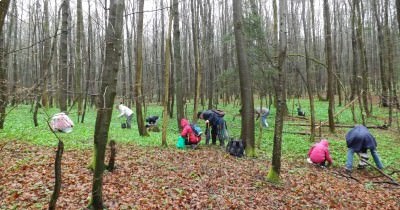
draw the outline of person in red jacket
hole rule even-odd
[[[188,120],[183,118],[182,120],[181,118],[181,123],[180,123],[182,128],[181,135],[185,140],[185,145],[192,145],[193,150],[195,148],[196,148],[201,139],[201,136],[196,136],[190,125],[189,121]]]
[[[308,153],[308,156],[311,162],[322,166],[326,166],[326,162],[328,162],[329,165],[331,165],[333,161],[330,155],[329,148],[328,150],[329,145],[328,141],[326,139],[322,139],[319,143],[314,144],[310,149]]]

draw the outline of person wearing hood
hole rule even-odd
[[[182,118],[180,123],[182,128],[182,130],[180,134],[181,137],[185,139],[185,145],[192,145],[192,148],[196,148],[198,144],[201,140],[201,136],[196,136],[188,120],[183,118]]]
[[[326,162],[328,162],[329,165],[332,165],[333,162],[329,151],[329,143],[326,139],[322,139],[319,143],[314,144],[310,149],[308,153],[309,160],[313,163],[316,164],[323,166],[326,166]]]
[[[368,149],[370,151],[376,165],[378,169],[383,169],[383,165],[380,160],[379,156],[376,149],[377,145],[375,138],[372,135],[366,127],[362,125],[357,125],[349,131],[346,135],[346,141],[348,149],[345,169],[348,173],[352,171],[354,153],[366,153]],[[364,159],[363,155],[361,158]]]
[[[226,123],[224,119],[223,120],[224,114],[219,113],[222,111],[212,110],[207,110],[202,112],[198,112],[197,115],[198,119],[202,119],[205,120],[206,126],[207,127],[211,127],[211,133],[212,145],[216,145],[217,137],[218,135],[220,146],[224,146],[224,141],[227,136]],[[206,140],[206,144],[209,144],[209,137],[207,134]]]

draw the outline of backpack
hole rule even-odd
[[[228,143],[228,144],[226,148],[226,152],[236,157],[242,157],[244,154],[244,148],[243,141],[240,139],[234,139],[232,138]]]
[[[190,126],[193,132],[196,137],[200,137],[202,135],[202,131],[200,127],[196,124],[190,124]]]
[[[222,118],[223,116],[224,118],[225,112],[223,110],[215,109],[211,110],[218,115],[217,116]]]

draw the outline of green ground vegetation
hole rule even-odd
[[[7,114],[4,129],[0,131],[0,141],[5,141],[16,140],[30,143],[36,145],[52,147],[56,147],[57,140],[48,127],[46,121],[49,120],[45,112],[51,115],[57,113],[59,109],[53,108],[46,110],[40,109],[38,117],[39,123],[39,127],[34,127],[31,106],[24,105],[20,105]],[[309,136],[294,134],[297,132],[308,132],[309,128],[305,126],[295,126],[290,124],[302,123],[307,124],[307,120],[294,117],[288,117],[285,121],[284,132],[282,144],[282,153],[283,161],[287,161],[303,159],[305,160],[308,150],[313,143],[309,141]],[[383,164],[390,170],[400,170],[400,144],[398,126],[397,114],[395,114],[393,127],[389,130],[375,129],[371,129],[371,133],[376,137],[378,144],[378,152],[381,157]],[[75,126],[71,134],[57,133],[64,142],[66,150],[85,149],[93,148],[93,139],[96,110],[94,109],[88,109],[84,123],[77,123],[77,114],[73,110],[69,115],[74,122]],[[109,135],[109,139],[113,139],[120,144],[132,144],[140,146],[161,146],[161,132],[157,133],[151,132],[149,137],[139,137],[135,115],[132,122],[132,129],[121,129],[121,123],[125,118],[117,118],[119,112],[114,109]],[[322,128],[322,136],[315,139],[325,138],[329,140],[331,154],[334,160],[334,167],[341,167],[345,164],[347,150],[344,136],[350,128],[337,128],[336,134],[330,134],[327,128]],[[257,151],[258,158],[264,158],[269,159],[272,153],[275,111],[274,107],[271,107],[271,113],[268,119],[269,127],[263,130],[261,146]],[[230,137],[238,138],[240,134],[241,117],[236,116],[240,107],[229,103],[227,106],[218,106],[219,109],[223,109],[226,113],[225,119],[227,124]],[[374,107],[373,114],[374,117],[368,118],[367,125],[383,125],[388,115],[387,110],[379,107]],[[170,119],[168,127],[167,140],[168,145],[171,149],[175,149],[175,144],[179,134],[178,128],[176,125],[176,119]],[[316,101],[316,117],[318,122],[322,122],[327,121],[328,117],[327,111],[328,103]],[[352,115],[350,109],[346,109],[336,119],[337,124],[353,125]],[[161,116],[162,111],[162,107],[151,103],[147,108],[146,116],[155,115]],[[289,115],[296,115],[296,109],[295,102],[288,100]],[[306,117],[309,117],[309,111],[308,100],[300,100],[302,108],[306,113]],[[257,120],[255,129],[256,139],[260,134]],[[204,120],[197,123],[204,129]],[[344,108],[342,107],[336,107],[336,112]],[[192,116],[192,112],[187,112],[186,116]],[[361,118],[358,112],[359,123],[361,123]],[[191,103],[186,107],[192,107]],[[159,122],[162,123],[162,116]],[[205,140],[200,143],[204,144]]]

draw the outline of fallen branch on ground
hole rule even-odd
[[[390,176],[385,173],[380,169],[373,165],[367,161],[361,158],[360,159],[360,160],[370,166],[375,169],[379,172],[386,177],[391,180],[394,185],[400,185],[399,183]]]
[[[357,178],[354,177],[350,174],[345,174],[340,172],[332,171],[333,174],[341,176],[346,178],[349,179],[355,180],[357,182],[361,184],[361,180],[360,182]]]

